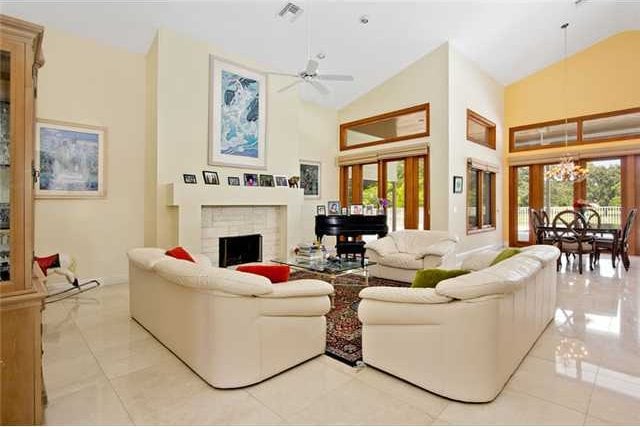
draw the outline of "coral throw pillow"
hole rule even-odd
[[[165,254],[169,256],[173,257],[177,259],[185,260],[196,263],[195,262],[195,261],[187,251],[183,248],[179,246],[174,248],[173,248],[166,251]]]
[[[281,265],[241,265],[236,268],[237,272],[238,271],[260,275],[269,279],[272,283],[276,283],[285,282],[289,280],[290,270],[289,266]]]

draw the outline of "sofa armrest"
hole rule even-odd
[[[452,298],[438,294],[434,288],[411,288],[395,287],[377,286],[363,289],[359,294],[360,299],[368,299],[386,302],[416,304],[440,304],[450,302]]]
[[[321,280],[309,279],[304,279],[300,280],[295,280],[284,283],[275,284],[271,293],[260,295],[261,298],[281,298],[302,297],[325,296],[333,294],[334,290],[333,286],[330,284]]]
[[[450,239],[446,239],[432,244],[422,249],[418,249],[414,252],[416,253],[415,259],[418,260],[423,258],[428,255],[435,256],[443,257],[448,254],[453,252],[456,246],[456,242]]]
[[[384,237],[368,243],[365,245],[365,249],[374,251],[382,257],[398,252],[398,249],[392,237],[390,236],[386,236]]]
[[[210,258],[205,255],[201,254],[194,254],[196,255],[192,255],[192,257],[198,265],[200,265],[204,267],[212,267],[212,263],[210,259]]]

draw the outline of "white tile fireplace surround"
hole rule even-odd
[[[281,216],[282,206],[202,206],[202,253],[206,255],[211,259],[214,266],[218,266],[219,256],[219,238],[224,237],[240,236],[251,234],[262,234],[262,258],[264,262],[281,255],[282,243],[280,228],[282,223]]]
[[[211,259],[214,265],[218,265],[218,238],[251,234],[263,234],[263,260],[267,260],[275,256],[286,256],[293,246],[301,241],[301,226],[304,197],[302,189],[292,189],[284,187],[265,188],[261,187],[233,187],[224,185],[216,186],[193,184],[174,183],[168,185],[168,205],[178,207],[178,244],[195,253],[206,253]]]

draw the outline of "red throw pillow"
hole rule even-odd
[[[276,283],[285,282],[289,280],[290,270],[289,266],[283,265],[241,265],[236,268],[237,272],[238,271],[260,275],[269,279],[272,283]]]
[[[195,261],[191,256],[185,249],[180,246],[167,250],[165,253],[167,255],[173,257],[177,259],[185,260],[196,263],[195,262]]]
[[[51,268],[56,268],[61,266],[59,258],[59,254],[54,254],[54,255],[43,257],[36,257],[34,258],[41,268],[42,272],[46,274],[47,270]]]

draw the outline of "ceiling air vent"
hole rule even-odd
[[[303,9],[297,5],[293,3],[289,2],[278,12],[278,16],[291,22],[293,22],[303,13]]]

